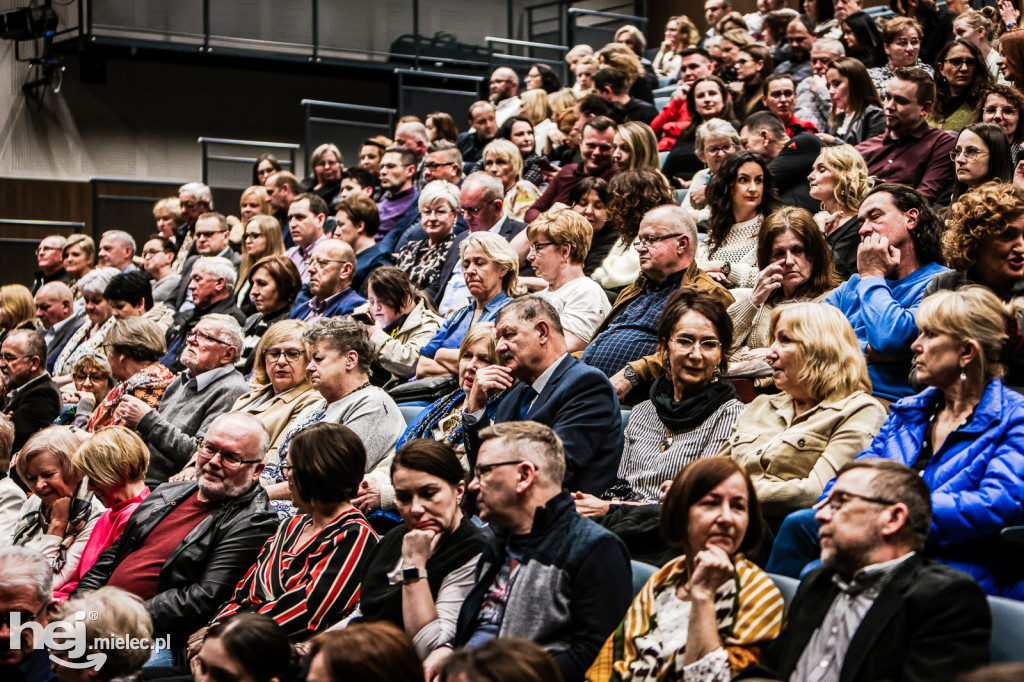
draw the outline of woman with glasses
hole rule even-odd
[[[103,346],[106,333],[116,321],[112,314],[112,310],[103,293],[113,277],[121,273],[116,268],[102,267],[94,270],[80,280],[77,287],[85,302],[85,312],[87,320],[71,337],[58,356],[53,369],[54,381],[59,385],[65,385],[71,382],[71,369],[80,357],[94,352]]]
[[[735,62],[737,80],[730,84],[734,99],[733,106],[737,119],[741,122],[754,112],[765,110],[763,99],[763,86],[766,78],[773,73],[774,65],[770,49],[763,45],[753,44],[741,48]]]
[[[867,69],[879,97],[884,96],[888,82],[892,79],[894,70],[901,67],[912,67],[924,69],[929,75],[935,75],[932,67],[919,59],[923,29],[915,19],[903,16],[898,16],[890,19],[882,33],[882,43],[887,59],[886,65]]]
[[[341,174],[344,169],[342,155],[337,146],[332,143],[324,143],[317,147],[310,156],[310,165],[314,172],[313,177],[304,179],[300,184],[300,189],[304,192],[312,192],[321,197],[330,207],[334,198],[339,192]]]
[[[864,64],[855,58],[844,57],[831,62],[826,71],[825,75],[829,93],[833,104],[829,122],[829,130],[833,131],[835,135],[819,134],[820,138],[828,144],[845,143],[851,145],[856,145],[871,137],[882,134],[885,130],[885,115],[882,109],[882,102]]]
[[[159,362],[166,352],[165,335],[153,321],[139,317],[120,319],[107,334],[104,349],[116,386],[96,402],[97,407],[88,424],[88,430],[95,431],[104,427],[123,424],[116,411],[124,395],[130,395],[142,400],[151,408],[157,407],[174,376],[166,367]]]
[[[453,231],[461,204],[459,188],[443,179],[428,183],[418,197],[418,206],[426,239],[408,242],[397,255],[397,267],[404,271],[417,288],[424,289],[430,286],[439,275],[446,258],[455,238]]]
[[[155,304],[165,303],[172,306],[180,283],[180,274],[174,272],[172,265],[176,254],[176,247],[173,240],[159,235],[153,235],[144,243],[142,252],[143,268],[151,278],[152,282],[151,286],[153,299]]]
[[[965,193],[975,189],[988,182],[1009,183],[1013,178],[1012,155],[1009,141],[1003,129],[994,123],[975,123],[964,128],[958,136],[955,148],[949,154],[954,163],[955,179],[953,184],[952,201],[956,201]]]
[[[690,463],[716,454],[729,436],[733,424],[743,408],[732,385],[724,376],[727,366],[727,351],[733,344],[733,327],[724,305],[709,294],[688,287],[676,292],[667,302],[657,326],[658,350],[662,358],[665,373],[652,384],[650,399],[633,408],[625,429],[625,445],[618,473],[619,482],[600,497],[583,493],[574,493],[577,511],[586,516],[607,516],[618,504],[656,504],[663,483],[671,480]]]
[[[243,327],[243,347],[236,364],[244,375],[248,376],[255,366],[255,350],[269,327],[275,323],[289,317],[295,299],[303,286],[298,270],[293,261],[282,255],[263,257],[255,263],[247,278],[250,284],[249,296],[257,311],[248,317]]]
[[[214,618],[211,627],[238,612],[257,611],[274,619],[285,631],[293,643],[304,641],[338,620],[356,605],[370,550],[377,544],[377,535],[351,501],[357,493],[367,462],[367,453],[359,436],[346,426],[332,423],[313,424],[295,435],[280,469],[286,480],[291,501],[300,512],[282,523],[276,535],[268,540],[255,563],[237,586],[233,596]]]
[[[919,471],[931,492],[932,522],[925,554],[973,576],[986,593],[1018,600],[1024,598],[1024,568],[997,540],[1002,528],[1024,524],[1024,449],[1024,397],[1002,383],[1006,360],[1019,348],[1019,337],[1009,337],[1015,321],[1009,307],[987,288],[970,286],[954,291],[941,291],[923,299],[915,315],[920,334],[911,347],[918,381],[927,387],[919,393],[894,403],[880,432],[857,459],[879,458],[897,461]],[[814,509],[793,513],[782,526],[766,570],[794,577],[819,554]],[[828,497],[830,483],[819,502]]]
[[[252,285],[249,276],[255,264],[265,257],[283,255],[285,251],[280,224],[271,214],[258,214],[247,219],[243,219],[244,231],[242,237],[242,257],[235,289],[236,306],[248,317],[257,312],[255,305],[249,295]]]
[[[1015,168],[1024,157],[1024,125],[1021,125],[1021,116],[1024,112],[1024,95],[1014,88],[1004,85],[996,84],[988,87],[978,102],[975,112],[975,122],[994,123],[1002,127],[1010,142],[1012,155],[1011,168]]]
[[[940,129],[957,133],[974,121],[974,108],[984,89],[991,85],[992,79],[986,67],[984,58],[980,51],[973,43],[959,39],[954,39],[940,50],[936,60],[936,68],[938,72],[936,79],[936,101],[926,119],[929,124]]]
[[[70,391],[66,388],[61,393],[64,408],[53,424],[70,426],[84,430],[94,417],[97,406],[101,405],[116,384],[106,357],[102,351],[96,351],[92,353],[80,356],[71,371],[74,391]]]
[[[695,136],[695,152],[706,168],[695,174],[681,205],[690,214],[695,223],[708,220],[711,214],[706,198],[707,185],[718,170],[726,157],[742,147],[742,141],[733,125],[721,119],[712,119],[698,126]]]
[[[820,496],[826,483],[834,478],[840,468],[867,447],[885,419],[885,409],[872,395],[866,362],[850,323],[838,309],[814,301],[779,306],[771,312],[769,334],[771,342],[764,359],[772,366],[774,383],[781,393],[759,396],[738,416],[731,436],[717,455],[731,457],[752,479],[769,526],[775,529],[790,512],[810,507]]]
[[[391,375],[391,382],[396,384],[414,377],[420,348],[434,336],[444,319],[429,308],[426,300],[413,284],[406,273],[395,267],[386,266],[373,271],[367,282],[368,311],[372,320],[366,323],[371,342],[376,350],[375,364]]]

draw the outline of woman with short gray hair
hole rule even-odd
[[[742,147],[742,142],[734,126],[723,119],[712,119],[698,126],[695,136],[695,152],[699,159],[708,167],[696,173],[681,205],[696,222],[710,218],[710,210],[705,199],[705,189],[711,178],[718,170],[725,157]]]
[[[310,380],[323,399],[300,413],[275,454],[270,456],[260,478],[281,518],[290,517],[296,511],[289,501],[288,487],[280,470],[280,464],[286,460],[291,441],[297,433],[317,423],[323,422],[343,424],[358,435],[366,448],[366,473],[370,472],[389,459],[406,427],[405,420],[396,404],[386,392],[369,382],[370,365],[377,354],[364,325],[349,318],[334,318],[314,319],[302,336],[308,350]],[[368,493],[364,485],[353,504],[361,508],[369,501],[358,502]]]
[[[113,277],[121,273],[116,268],[102,267],[93,270],[79,281],[78,289],[85,301],[85,312],[88,319],[70,338],[55,362],[53,374],[55,382],[59,385],[65,385],[72,382],[71,369],[82,356],[94,353],[102,348],[106,334],[116,321],[112,314],[112,310],[104,296],[104,292]]]
[[[439,275],[455,239],[453,230],[459,214],[460,204],[460,192],[457,186],[444,180],[437,180],[427,184],[421,193],[418,202],[423,229],[427,236],[425,239],[408,242],[399,252],[397,258],[397,267],[407,273],[415,286],[421,290],[429,287]]]

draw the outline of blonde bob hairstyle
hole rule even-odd
[[[518,274],[519,256],[506,239],[497,234],[490,232],[472,232],[462,242],[460,246],[460,258],[465,259],[467,250],[471,246],[478,248],[486,259],[490,261],[506,272],[502,276],[502,291],[509,297],[517,297],[526,293],[519,283]]]
[[[145,477],[150,458],[147,446],[135,432],[122,426],[109,426],[98,430],[75,451],[72,460],[73,464],[77,471],[91,480],[106,486],[115,486],[142,481]]]
[[[262,337],[256,349],[255,354],[256,361],[253,366],[252,377],[253,382],[262,386],[270,385],[270,380],[266,370],[265,355],[266,351],[274,345],[295,339],[303,349],[303,354],[308,356],[303,339],[303,333],[307,328],[306,322],[295,319],[285,319],[277,322],[270,326]]]
[[[974,342],[978,347],[977,360],[980,364],[986,384],[994,377],[1001,377],[1005,370],[1003,352],[1009,336],[1007,327],[1015,321],[1009,308],[990,289],[972,284],[953,291],[938,291],[923,299],[916,313],[916,323],[921,333],[945,334],[958,343]]]
[[[0,325],[8,330],[14,329],[27,322],[35,322],[35,303],[31,291],[22,284],[9,284],[0,287]]]
[[[844,314],[835,307],[812,302],[784,303],[773,310],[770,320],[770,335],[773,339],[780,320],[785,320],[792,340],[798,347],[798,355],[803,363],[798,379],[806,391],[818,402],[834,394],[839,398],[845,397],[860,389],[868,394],[872,390],[865,359],[852,326]]]
[[[43,454],[51,454],[55,456],[58,468],[65,483],[73,488],[81,479],[81,475],[74,466],[72,459],[81,442],[70,427],[55,425],[44,429],[32,435],[21,449],[15,466],[16,471],[21,480],[27,481],[27,467],[36,456]]]
[[[617,126],[617,133],[631,154],[626,168],[620,168],[620,171],[635,170],[641,168],[652,168],[659,171],[661,166],[659,158],[657,139],[652,129],[647,124],[632,121]]]
[[[625,86],[628,91],[637,79],[643,76],[644,68],[638,56],[628,47],[620,43],[609,43],[600,49],[596,54],[596,58],[599,64],[611,66],[622,72],[626,81]]]
[[[488,156],[492,155],[498,159],[505,161],[511,165],[517,182],[522,179],[523,168],[524,166],[522,156],[519,149],[515,144],[508,140],[502,139],[495,139],[486,145],[482,151],[481,156],[481,161],[485,162]],[[529,92],[536,92],[536,90]]]
[[[271,256],[283,255],[285,251],[283,238],[279,221],[272,215],[262,213],[253,217],[246,223],[245,228],[254,224],[263,236],[266,244],[264,251],[260,258],[261,259]],[[243,249],[239,271],[234,290],[236,294],[249,283],[249,276],[257,262],[248,252]],[[244,229],[243,231],[243,243],[244,241]]]
[[[538,125],[551,117],[552,109],[549,100],[549,95],[542,87],[537,89],[525,91],[520,96],[522,103],[522,115],[527,117],[533,126]]]
[[[487,353],[488,361],[492,364],[497,364],[498,360],[496,348],[496,330],[493,322],[478,322],[467,331],[460,344],[460,357],[468,353],[471,346],[482,340],[488,341]]]
[[[570,209],[564,209],[546,211],[536,218],[527,228],[527,236],[531,242],[540,239],[549,240],[559,249],[566,245],[570,246],[569,262],[574,265],[582,265],[585,261],[590,249],[593,236],[593,229],[589,222],[581,215]]]
[[[330,152],[334,154],[338,164],[344,169],[343,157],[338,147],[332,143],[324,143],[315,148],[311,155],[310,162],[311,168],[315,168],[322,160],[325,153]]]
[[[180,202],[177,196],[173,196],[162,199],[156,202],[153,206],[152,212],[155,218],[158,218],[160,214],[167,212],[172,218],[176,225],[180,225],[183,221]]]
[[[240,200],[240,211],[246,200],[250,197],[255,196],[260,203],[259,214],[262,215],[272,216],[273,212],[272,207],[269,202],[269,196],[265,187],[260,185],[254,185],[245,189],[242,193]]]
[[[150,656],[151,650],[141,644],[153,640],[153,626],[151,618],[141,598],[115,587],[106,586],[69,600],[59,608],[57,619],[73,623],[75,613],[89,613],[90,617],[81,622],[84,627],[85,649],[79,659],[71,659],[70,651],[58,652],[58,656],[68,661],[85,662],[92,654],[101,653],[106,656],[101,669],[86,668],[87,678],[102,681],[131,677],[139,672]],[[95,648],[96,644],[105,640],[124,642],[124,648],[112,647]]]
[[[862,155],[854,146],[847,144],[833,146],[826,146],[821,149],[820,154],[823,163],[836,177],[834,196],[836,200],[848,210],[856,213],[865,197],[872,187],[873,181],[869,175],[866,163]]]

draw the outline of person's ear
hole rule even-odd
[[[881,529],[882,536],[886,538],[891,538],[902,531],[907,526],[909,519],[909,510],[906,504],[899,502],[888,508],[885,512],[886,516]]]
[[[910,209],[904,214],[906,221],[906,226],[909,233],[917,227],[920,214],[918,209]]]
[[[340,264],[340,276],[343,281],[351,282],[354,274],[355,265],[351,263],[346,262]]]
[[[351,350],[346,353],[346,369],[350,370],[354,369],[358,366],[359,358],[358,354],[355,350]]]
[[[960,366],[962,371],[976,359],[981,356],[982,350],[976,340],[970,339],[964,342],[961,354],[961,361]]]
[[[551,329],[549,323],[545,320],[540,320],[536,323],[535,328],[538,332],[539,340],[542,345],[547,342],[551,335]]]

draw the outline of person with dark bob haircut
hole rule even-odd
[[[213,626],[206,633],[201,648],[192,661],[192,669],[196,682],[217,682],[227,679],[241,680],[246,679],[255,682],[288,682],[298,673],[298,662],[296,654],[285,632],[267,615],[256,613],[240,613]]]
[[[738,464],[727,458],[714,457],[695,460],[675,477],[661,507],[660,528],[665,543],[682,548],[685,554],[657,571],[641,589],[618,629],[608,638],[586,676],[589,681],[665,679],[682,671],[700,671],[700,679],[729,679],[759,661],[763,647],[776,638],[781,629],[784,604],[781,594],[767,574],[743,555],[757,551],[764,530],[760,506],[751,480]],[[688,610],[679,602],[689,602]]]
[[[313,643],[307,682],[423,682],[424,673],[409,636],[390,623],[380,622],[376,623],[358,623],[342,630],[330,632],[317,638]]]
[[[262,337],[273,323],[289,318],[293,302],[303,286],[297,267],[290,259],[282,255],[264,257],[254,264],[248,276],[250,284],[249,295],[257,311],[246,319],[243,329],[243,347],[239,355],[240,369],[246,376],[252,371],[255,363],[254,353]]]
[[[370,553],[360,595],[359,607],[348,621],[386,621],[403,628],[411,638],[419,656],[426,657],[432,650],[453,638],[461,605],[474,583],[475,572],[484,544],[481,532],[462,509],[466,490],[466,473],[452,447],[446,443],[426,438],[413,438],[398,450],[391,467],[397,509],[404,523],[389,531]],[[402,571],[402,581],[396,583],[389,578],[397,571]]]
[[[446,112],[436,111],[428,114],[425,119],[425,127],[427,128],[430,138],[430,142],[435,142],[441,140],[446,140],[454,143],[458,139],[459,133],[457,126],[452,116]]]
[[[584,274],[589,277],[596,271],[619,239],[619,235],[614,229],[608,215],[607,207],[610,197],[607,181],[601,178],[587,176],[576,184],[570,192],[567,204],[576,212],[581,214],[590,223],[593,233],[590,249],[584,264]]]
[[[973,121],[975,104],[981,97],[982,93],[993,81],[986,65],[986,60],[979,49],[974,43],[960,39],[954,39],[945,45],[938,53],[935,64],[936,96],[933,107],[925,120],[932,126],[940,129],[957,133]]]
[[[415,374],[420,348],[432,339],[443,322],[443,318],[431,309],[426,300],[402,269],[390,266],[375,269],[367,280],[366,287],[369,311],[372,321],[367,323],[367,330],[375,350],[374,365],[390,375],[389,387],[412,378]]]
[[[966,192],[975,189],[988,182],[1007,183],[1012,181],[1014,169],[1011,165],[1012,154],[1009,140],[1003,128],[995,123],[975,123],[965,127],[959,134],[955,148],[951,153],[954,163],[955,179],[953,184],[952,201],[956,201]]]
[[[552,655],[534,642],[523,638],[511,637],[491,640],[478,647],[461,649],[446,660],[440,672],[440,682],[563,682],[564,678]]]
[[[144,272],[138,271],[127,272],[114,275],[105,288],[103,294],[112,310],[113,316],[121,319],[126,317],[139,316],[153,308],[154,303],[151,280]]]
[[[287,480],[293,503],[301,513],[283,522],[275,536],[268,540],[255,563],[235,589],[235,593],[214,619],[214,623],[241,611],[258,611],[273,618],[295,643],[303,641],[339,619],[356,605],[370,550],[377,544],[377,536],[361,513],[349,501],[355,496],[366,465],[366,451],[359,437],[349,428],[340,424],[320,423],[301,431],[292,439],[285,463],[280,467]]]

